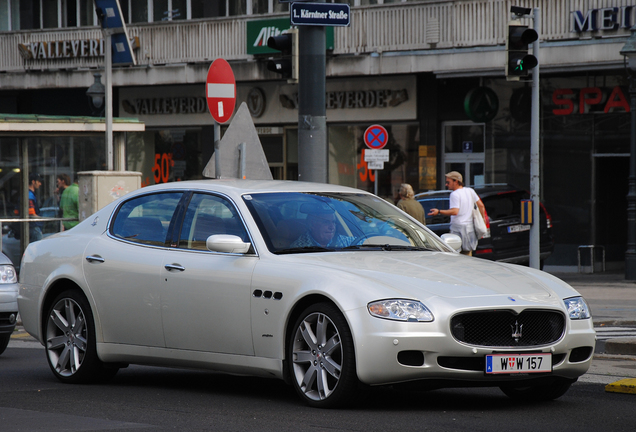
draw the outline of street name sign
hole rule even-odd
[[[231,117],[234,111],[236,100],[236,84],[234,75],[231,67],[225,59],[219,58],[214,61],[209,68],[206,80],[206,98],[210,112],[215,121],[222,124],[228,121]]]
[[[296,25],[331,26],[350,26],[350,4],[315,3],[301,2],[293,2],[290,8],[290,16],[291,24]]]

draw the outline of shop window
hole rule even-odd
[[[377,175],[378,183],[378,194],[392,202],[396,197],[401,183],[409,183],[417,190],[421,182],[419,177],[420,173],[419,124],[383,124],[389,135],[388,143],[384,148],[390,151],[390,161],[384,163],[384,170],[369,170],[368,163],[364,161],[364,152],[366,148],[363,137],[365,130],[369,125],[344,126],[332,125],[328,127],[329,151],[329,183],[354,187],[372,192],[375,190],[375,181]]]
[[[149,130],[143,133],[136,133],[128,134],[126,147],[127,161],[127,169],[131,171],[138,171],[142,173],[142,186],[177,181],[203,179],[202,172],[210,159],[213,147],[212,139],[214,131],[210,128],[194,128],[190,129],[180,128],[156,130]]]

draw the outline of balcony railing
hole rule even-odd
[[[579,39],[580,35],[572,31],[572,11],[580,11],[585,14],[588,10],[609,7],[606,0],[473,0],[453,1],[424,0],[417,2],[410,2],[352,8],[351,26],[335,28],[335,54],[354,54],[393,51],[429,50],[504,45],[510,6],[540,7],[542,16],[542,41],[553,41]],[[208,19],[129,25],[129,35],[139,37],[140,47],[136,52],[138,64],[151,66],[158,65],[208,62],[217,58],[232,60],[251,59],[246,52],[246,22],[258,18],[253,15],[226,19]],[[19,46],[40,42],[102,39],[100,28],[84,28],[26,31],[0,33],[0,72],[96,68],[103,64],[102,57],[43,58],[26,60],[20,55]],[[580,36],[590,38],[628,36],[627,28],[604,33],[595,32]],[[611,7],[633,6],[633,0],[612,0]],[[287,14],[261,16],[265,18],[283,17]]]

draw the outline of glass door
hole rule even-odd
[[[485,183],[485,124],[469,122],[444,122],[442,126],[443,132],[442,136],[443,142],[443,162],[444,170],[441,174],[441,184],[444,184],[444,175],[451,171],[457,171],[461,173],[464,178],[464,186],[477,186]]]

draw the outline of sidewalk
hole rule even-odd
[[[620,326],[627,327],[636,327],[636,281],[625,281],[624,272],[605,272],[603,273],[584,274],[578,273],[550,273],[569,284],[583,295],[591,309],[595,328]],[[610,339],[605,341],[603,350],[604,354],[636,356],[636,337],[630,338]]]

